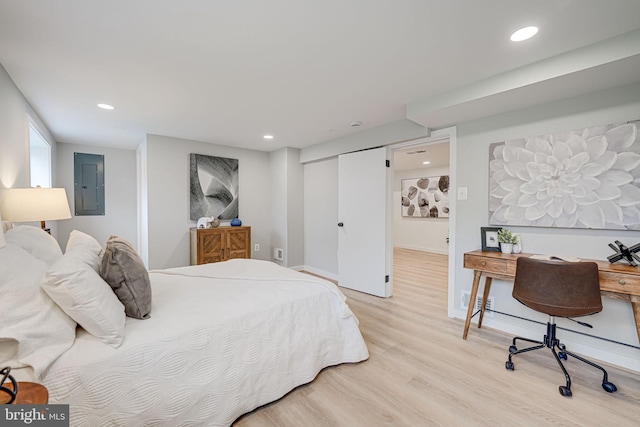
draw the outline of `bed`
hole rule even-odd
[[[0,357],[18,366],[11,371],[20,379],[42,382],[49,390],[51,403],[70,404],[71,425],[84,426],[200,425],[228,426],[241,415],[260,406],[278,399],[299,385],[311,382],[324,367],[367,360],[368,353],[356,320],[339,288],[328,281],[282,267],[268,261],[237,259],[221,263],[148,271],[152,299],[147,318],[125,318],[121,328],[119,311],[114,322],[103,322],[102,331],[95,332],[94,318],[77,322],[88,327],[73,326],[74,333],[71,344],[59,345],[70,340],[65,335],[52,341],[48,360],[30,356],[13,361],[5,343],[27,341],[23,336],[7,337],[6,327],[0,326]],[[43,266],[30,259],[29,280],[36,280],[43,274],[38,305],[46,304],[54,311],[70,305],[52,292],[53,297],[62,305],[47,300],[44,284],[64,258],[75,252],[84,253],[68,246],[63,255]],[[16,227],[6,233],[7,243],[0,250],[0,275],[23,263],[15,262],[15,252],[24,259],[23,248],[15,243]],[[69,329],[65,321],[49,321],[51,329]],[[4,294],[11,284],[1,278]],[[0,300],[0,309],[6,310],[8,305]],[[102,311],[94,304],[89,312]],[[31,365],[24,362],[34,359]]]

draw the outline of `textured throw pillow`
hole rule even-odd
[[[32,367],[37,378],[63,353],[74,344],[76,330],[76,323],[40,288],[40,283],[48,267],[44,262],[37,259],[16,244],[8,243],[0,249],[0,366],[9,366],[13,368]]]
[[[117,348],[121,345],[124,338],[126,318],[124,308],[110,287],[99,275],[94,266],[87,262],[87,249],[81,246],[76,246],[66,252],[63,257],[49,268],[42,282],[42,288],[61,308],[68,315],[89,333],[107,344]]]
[[[62,257],[62,251],[56,239],[40,228],[27,225],[18,225],[6,231],[5,238],[7,243],[12,243],[20,247],[38,259],[50,265]]]
[[[138,319],[145,319],[150,317],[152,295],[148,273],[141,259],[129,242],[117,236],[111,236],[107,242],[101,266],[100,273],[103,278],[111,287],[124,306],[126,315]]]

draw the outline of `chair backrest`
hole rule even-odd
[[[553,316],[565,317],[580,316],[596,313],[602,311],[602,303],[600,291],[597,264],[593,262],[571,262],[540,260],[525,257],[518,257],[513,291],[512,296],[525,305],[534,310]]]

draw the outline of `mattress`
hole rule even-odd
[[[368,352],[355,317],[351,312],[341,291],[330,282],[281,267],[271,262],[245,259],[150,272],[153,296],[151,318],[144,320],[127,318],[125,339],[121,347],[114,349],[79,329],[74,346],[52,364],[42,380],[49,390],[51,403],[70,403],[70,418],[72,426],[185,426],[189,425],[228,426],[241,415],[260,406],[278,399],[297,386],[311,382],[323,367],[346,363],[358,362],[368,358]]]

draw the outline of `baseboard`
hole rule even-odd
[[[296,271],[300,271],[305,270],[305,267],[303,266],[294,266],[290,267],[287,268],[289,268]]]

